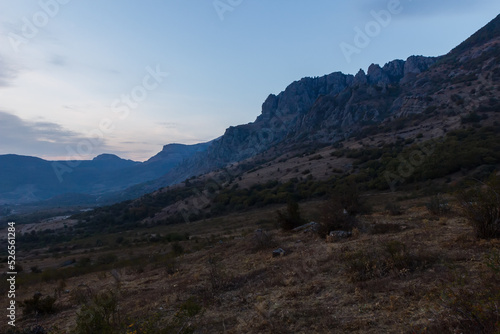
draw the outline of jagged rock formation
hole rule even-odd
[[[180,168],[174,169],[159,182],[163,185],[179,182],[188,177],[204,173],[256,155],[278,145],[285,150],[287,145],[306,143],[330,144],[349,136],[366,126],[430,110],[440,110],[443,114],[456,112],[457,103],[460,103],[461,112],[473,112],[481,103],[476,96],[470,96],[470,88],[461,87],[458,91],[453,85],[454,82],[466,82],[467,86],[477,85],[482,72],[491,71],[491,67],[499,63],[500,16],[499,16],[447,55],[438,57],[411,56],[405,60],[395,60],[381,66],[372,63],[366,74],[362,69],[354,76],[336,72],[322,77],[304,78],[289,85],[284,91],[277,95],[271,94],[262,105],[262,114],[252,123],[228,128],[223,136],[213,142],[206,152],[195,155],[181,164]],[[481,66],[472,65],[479,60]],[[449,101],[455,98],[458,102]]]

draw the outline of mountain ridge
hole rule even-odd
[[[91,160],[65,161],[50,161],[39,158],[12,154],[0,155],[0,175],[5,175],[0,182],[0,204],[14,204],[40,202],[46,202],[51,198],[63,198],[65,194],[75,199],[75,205],[83,195],[87,203],[92,201],[88,199],[94,196],[94,203],[102,194],[121,191],[134,185],[153,180],[163,175],[178,164],[184,159],[207,148],[211,143],[201,143],[203,144],[189,145],[177,144],[164,146],[162,151],[147,161],[142,163],[121,158],[113,154],[102,154],[95,157]],[[66,200],[68,204],[72,200]]]
[[[335,72],[316,78],[306,77],[293,82],[277,95],[271,93],[263,103],[261,113],[253,123],[229,127],[205,152],[197,153],[157,180],[150,182],[139,192],[147,193],[244,160],[270,150],[273,146],[281,152],[306,142],[322,145],[330,145],[356,134],[363,128],[426,112],[437,112],[443,115],[458,114],[457,107],[463,108],[462,113],[473,113],[484,104],[478,95],[471,94],[464,88],[456,90],[452,83],[481,84],[481,70],[490,71],[470,65],[498,59],[500,46],[500,14],[446,55],[435,57],[417,55],[409,56],[406,60],[396,59],[383,65],[371,64],[366,72],[360,69],[356,75]]]

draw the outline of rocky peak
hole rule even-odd
[[[407,76],[409,74],[419,74],[427,70],[431,65],[435,63],[437,59],[436,57],[414,56],[410,56],[406,61],[404,67],[404,76]]]
[[[390,79],[383,69],[377,64],[371,64],[368,69],[367,78],[368,79],[368,83],[373,84],[387,84],[392,83]]]
[[[306,113],[320,95],[336,94],[346,88],[351,83],[353,79],[352,75],[346,75],[340,72],[335,72],[328,75],[313,78],[309,77],[304,78],[291,84],[283,91],[279,95],[270,94],[262,106],[262,113],[256,121],[268,120],[275,116],[285,117],[292,115],[302,114]]]
[[[353,84],[358,85],[362,85],[367,83],[368,81],[368,79],[364,71],[365,70],[360,69],[356,75],[355,76],[353,82]]]
[[[405,61],[403,60],[397,59],[399,60],[394,60],[385,64],[383,68],[383,72],[391,79],[391,81],[397,82],[403,78],[404,74]]]

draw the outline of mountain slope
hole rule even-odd
[[[497,110],[499,105],[493,89],[498,85],[500,71],[498,67],[500,60],[500,15],[466,41],[454,49],[447,55],[439,57],[412,56],[404,60],[394,60],[382,66],[372,64],[366,74],[362,69],[354,76],[336,72],[322,77],[304,78],[291,84],[278,95],[271,94],[263,104],[261,114],[253,123],[231,127],[204,152],[195,154],[161,178],[133,189],[135,193],[146,193],[253,157],[264,154],[266,159],[271,160],[285,152],[301,148],[330,145],[352,136],[363,136],[363,132],[375,133],[388,128],[395,130],[399,127],[405,127],[405,119],[414,115],[452,119],[456,127],[456,120],[474,113]],[[435,129],[434,133],[441,135],[446,132]]]

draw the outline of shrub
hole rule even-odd
[[[192,317],[198,314],[202,309],[202,307],[197,301],[194,297],[191,297],[180,306],[179,311],[184,313],[188,317]]]
[[[399,232],[403,229],[401,229],[401,225],[392,223],[379,223],[374,225],[373,225],[371,230],[371,234],[383,234],[390,233]]]
[[[319,232],[320,236],[326,236],[329,232],[334,230],[351,231],[356,225],[355,216],[360,213],[366,213],[370,211],[366,204],[361,201],[358,190],[356,185],[352,183],[345,183],[336,187],[331,198],[322,208],[321,220]]]
[[[184,248],[177,242],[176,242],[172,244],[172,251],[175,256],[176,256],[180,255],[184,253]]]
[[[396,203],[390,202],[392,203],[388,203],[385,208],[391,215],[395,216],[400,215],[402,214],[402,210],[400,205]]]
[[[33,266],[30,268],[32,273],[40,273],[43,271],[39,268],[37,267],[39,266]]]
[[[365,202],[361,199],[359,190],[357,186],[354,182],[347,182],[339,185],[335,187],[334,192],[332,197],[332,201],[338,202],[347,213],[352,216],[356,216],[357,214],[361,214],[370,213],[371,209]]]
[[[81,305],[89,303],[92,299],[92,292],[90,288],[86,285],[81,285],[71,291],[70,298],[70,300],[74,303],[78,305]]]
[[[486,239],[491,238],[496,238],[500,237],[500,178],[497,176],[493,176],[488,183],[481,187],[476,187],[458,195],[459,205],[464,215],[472,226],[477,237]]]
[[[118,312],[118,302],[117,295],[111,291],[105,291],[95,296],[90,303],[83,305],[77,315],[76,327],[73,333],[78,334],[92,334],[96,333],[109,334],[118,333],[119,321]]]
[[[356,225],[356,221],[354,217],[348,214],[342,206],[338,201],[332,199],[323,206],[322,211],[320,226],[318,232],[322,237],[326,237],[329,233],[329,232],[338,230],[343,231],[351,231]]]
[[[261,229],[257,229],[259,230],[256,230],[254,235],[252,239],[253,249],[253,250],[257,251],[267,249],[272,247],[276,244],[275,243],[273,239],[273,235],[266,232]]]
[[[438,194],[431,197],[429,202],[425,204],[429,212],[436,215],[442,215],[447,213],[451,210],[449,206],[448,201],[439,194]]]
[[[280,211],[277,212],[277,217],[278,225],[284,230],[290,230],[301,225],[305,224],[306,222],[301,216],[299,205],[296,201],[289,201],[288,203],[286,212]]]
[[[397,277],[401,277],[418,270],[424,269],[437,260],[437,257],[433,254],[429,254],[419,251],[410,251],[404,243],[396,240],[392,240],[365,250],[360,250],[352,252],[347,249],[341,255],[340,259],[344,263],[349,279],[353,282],[359,282],[391,275]]]
[[[463,124],[472,123],[476,123],[480,122],[481,118],[477,113],[470,113],[465,116],[461,117],[461,123]]]
[[[224,271],[221,267],[220,262],[216,257],[210,256],[208,263],[208,270],[209,280],[212,296],[214,297],[228,286],[228,280]]]
[[[47,314],[52,314],[56,312],[56,309],[54,305],[56,301],[56,298],[50,296],[46,296],[42,298],[42,293],[35,293],[31,299],[24,300],[21,304],[21,306],[23,309],[23,313],[27,315],[35,313],[36,314],[44,315]]]

